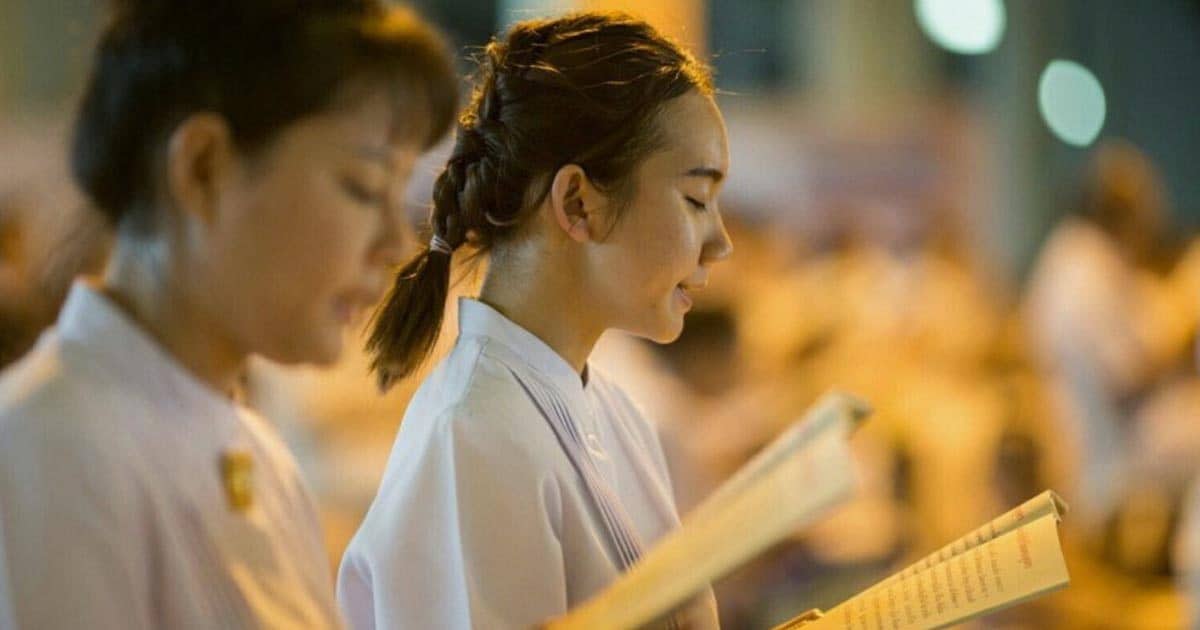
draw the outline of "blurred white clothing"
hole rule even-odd
[[[340,625],[314,507],[290,455],[272,429],[260,417],[205,386],[186,371],[100,293],[79,282],[73,288],[56,327],[43,336],[33,351],[0,377],[0,627],[28,629],[80,628],[134,630],[144,628],[328,628]],[[231,452],[251,457],[250,507],[234,510],[220,461]]]

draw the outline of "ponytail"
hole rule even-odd
[[[463,154],[460,129],[456,150],[434,185],[433,235],[430,244],[398,272],[394,284],[384,302],[374,314],[371,332],[366,345],[367,352],[372,356],[371,369],[376,375],[379,387],[385,391],[397,381],[415,372],[433,351],[443,323],[445,304],[449,291],[452,254],[466,239],[466,232],[459,217],[459,198],[465,163],[469,156]]]
[[[428,247],[401,269],[385,301],[374,315],[372,331],[367,343],[367,350],[372,356],[371,369],[376,375],[380,389],[386,390],[398,380],[415,371],[428,358],[436,343],[443,321],[445,303],[448,295],[451,263],[451,255]]]

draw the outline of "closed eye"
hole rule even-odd
[[[342,181],[342,188],[350,198],[363,205],[378,206],[382,205],[383,195],[375,193],[367,187],[358,182],[351,179],[346,179]]]
[[[689,196],[685,196],[686,201],[695,208],[702,211],[708,211],[708,205],[694,198]]]

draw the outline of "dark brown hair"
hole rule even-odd
[[[342,105],[353,97],[344,88],[386,88],[391,91],[398,131],[429,147],[450,128],[456,108],[458,86],[452,62],[440,35],[408,9],[385,9],[379,0],[122,0],[115,2],[112,20],[103,32],[76,121],[72,151],[72,171],[81,188],[113,224],[153,225],[162,151],[172,130],[190,115],[201,111],[217,113],[227,120],[238,148],[249,155],[267,146],[284,128],[301,119]]]
[[[516,23],[501,40],[494,40],[484,49],[471,101],[458,120],[454,150],[434,186],[431,230],[452,251],[467,242],[481,252],[515,233],[530,209],[537,207],[548,192],[551,176],[568,163],[580,166],[592,182],[620,196],[629,194],[633,169],[664,142],[657,116],[667,102],[692,90],[712,94],[711,75],[692,56],[644,22],[623,14],[590,12]],[[425,249],[401,270],[387,299],[376,315],[368,344],[381,388],[414,371],[430,354],[439,333],[449,286],[451,256],[436,249]]]

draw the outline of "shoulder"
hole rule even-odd
[[[121,398],[91,379],[87,372],[68,366],[58,344],[52,341],[42,344],[0,377],[0,502],[32,509],[35,503],[48,512],[76,509],[108,512],[135,504],[143,489],[139,475],[141,455],[134,432],[117,425],[138,414],[137,410],[124,405]]]
[[[507,365],[484,352],[483,343],[459,343],[444,361],[423,382],[405,414],[377,494],[358,537],[393,546],[394,528],[433,519],[435,514],[467,512],[501,499],[511,504],[553,506],[560,477],[571,471],[551,430]]]
[[[422,384],[404,416],[372,511],[390,513],[380,504],[401,505],[420,497],[460,495],[463,484],[492,488],[500,495],[552,503],[562,479],[573,478],[574,473],[551,427],[523,388],[513,370],[520,370],[488,352],[486,339],[460,343],[444,362]]]
[[[42,338],[30,352],[0,373],[0,430],[14,423],[20,422],[21,418],[48,407],[65,402],[63,394],[75,384],[66,373],[65,362],[62,358],[60,345],[52,334]]]
[[[401,425],[401,433],[421,433],[431,440],[468,448],[477,446],[482,456],[513,451],[528,454],[540,451],[546,441],[556,439],[516,373],[518,369],[504,350],[485,339],[462,340],[420,387],[408,409]]]
[[[33,448],[76,449],[98,447],[112,441],[109,436],[116,433],[108,416],[119,415],[100,397],[105,388],[93,381],[88,371],[78,369],[53,337],[43,339],[36,348],[0,376],[0,453],[11,456],[17,451]]]

